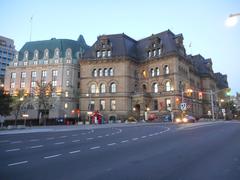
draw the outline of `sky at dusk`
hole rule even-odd
[[[88,45],[92,45],[96,40],[98,35],[107,34],[124,33],[136,40],[170,29],[173,33],[177,34],[182,33],[184,37],[184,43],[187,53],[195,55],[200,53],[203,57],[212,59],[214,72],[220,72],[228,75],[228,79],[229,85],[232,90],[232,95],[240,91],[240,15],[238,25],[230,28],[225,26],[224,23],[229,14],[236,13],[240,13],[240,0],[234,0],[166,0],[101,0],[69,0],[65,1],[61,0],[43,0],[39,1],[27,0],[0,0],[0,35],[13,39],[17,50],[20,50],[24,43],[30,40],[30,20],[32,16],[32,32],[31,41],[52,39],[52,37],[77,40],[78,36],[82,33]]]

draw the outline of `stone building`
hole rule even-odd
[[[66,39],[59,39],[53,38],[50,40],[27,42],[16,55],[14,59],[7,68],[5,80],[5,90],[14,96],[20,90],[24,89],[26,94],[31,94],[31,91],[36,87],[37,83],[46,84],[51,82],[55,90],[52,96],[55,100],[50,110],[49,108],[48,117],[49,119],[74,117],[77,116],[76,112],[79,108],[79,89],[80,85],[79,58],[83,53],[87,46],[82,36],[81,35],[77,41]],[[36,119],[40,110],[35,106],[26,111],[31,119]]]
[[[87,118],[89,112],[98,111],[102,114],[105,119],[112,120],[120,119],[124,120],[133,115],[137,119],[149,119],[160,118],[164,115],[178,116],[181,112],[180,103],[186,103],[187,107],[186,113],[193,115],[197,117],[201,117],[209,111],[209,93],[204,93],[217,90],[217,82],[212,69],[212,63],[211,59],[205,59],[200,55],[193,56],[187,55],[183,43],[183,38],[182,34],[176,35],[169,30],[153,35],[137,41],[125,34],[102,35],[98,37],[96,42],[85,52],[80,62],[80,106],[82,118]]]

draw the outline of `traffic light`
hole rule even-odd
[[[200,92],[198,94],[199,99],[202,100],[203,96],[203,94],[204,93]]]
[[[177,97],[175,100],[176,104],[179,105],[180,103],[180,98]]]

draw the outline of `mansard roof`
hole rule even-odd
[[[72,50],[72,54],[73,58],[79,58],[77,55],[81,48],[81,50],[84,50],[88,48],[88,47],[82,35],[79,36],[78,41],[67,39],[59,39],[53,38],[49,40],[35,41],[25,43],[25,44],[21,49],[19,52],[19,60],[22,60],[24,55],[24,51],[28,51],[30,60],[33,59],[35,49],[36,50],[39,52],[39,59],[42,59],[44,55],[44,50],[47,49],[48,49],[49,53],[49,58],[51,58],[54,56],[54,52],[57,47],[60,51],[60,57],[65,57],[65,53],[68,48],[69,48]]]
[[[153,43],[158,43],[156,47],[156,48],[161,48],[161,56],[164,56],[173,53],[178,53],[184,56],[185,56],[185,49],[182,42],[183,38],[182,34],[176,35],[174,34],[169,30],[162,32],[145,38],[138,41],[137,41],[123,33],[121,34],[103,35],[98,37],[97,41],[84,53],[83,59],[93,60],[96,59],[96,51],[100,50],[102,44],[107,43],[107,46],[104,46],[104,48],[111,50],[111,57],[129,57],[133,58],[137,61],[143,61],[147,59],[148,58],[148,54],[147,52],[155,47],[153,47]]]
[[[214,72],[214,76],[216,80],[217,87],[220,89],[228,88],[228,86],[227,75],[225,74],[223,74],[219,72],[215,73]]]

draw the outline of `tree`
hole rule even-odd
[[[6,116],[10,115],[10,114],[12,110],[11,103],[12,103],[12,99],[10,95],[5,93],[3,88],[0,88],[0,115],[2,116]]]
[[[15,125],[17,125],[17,121],[19,116],[22,112],[24,108],[24,107],[27,103],[29,100],[29,99],[24,90],[19,90],[16,95],[11,97],[12,99],[11,105],[13,116],[14,114],[15,120]]]
[[[46,121],[48,117],[49,111],[50,108],[51,110],[54,100],[53,96],[54,97],[55,89],[52,85],[52,82],[44,83],[36,82],[36,87],[32,89],[32,99],[35,103],[37,107],[38,111],[38,116],[39,124],[40,124],[44,123],[42,124],[46,125]]]

